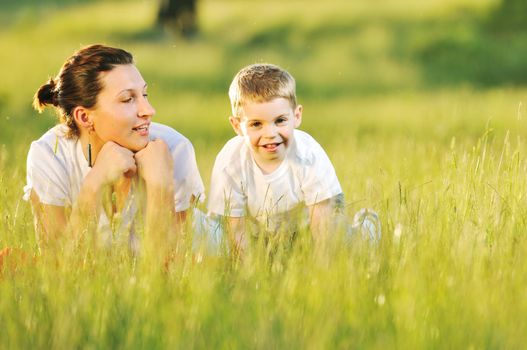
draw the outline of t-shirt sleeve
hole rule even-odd
[[[186,140],[181,142],[173,148],[171,152],[174,162],[174,177],[175,195],[174,199],[175,205],[175,209],[177,212],[187,210],[190,206],[191,197],[193,196],[200,201],[204,201],[204,186],[197,166],[194,149],[190,141]]]
[[[27,162],[27,181],[24,190],[24,200],[29,200],[32,189],[37,194],[41,203],[51,205],[62,206],[71,205],[69,195],[69,178],[65,166],[57,156],[57,155],[48,144],[39,142],[33,142],[28,153]]]
[[[208,204],[208,210],[209,214],[233,217],[243,217],[245,214],[245,205],[246,201],[240,177],[228,171],[228,169],[225,165],[225,160],[217,156],[213,169],[211,180],[210,190]]]
[[[337,177],[335,170],[329,158],[326,153],[318,143],[316,143],[310,147],[312,152],[311,157],[311,164],[305,167],[304,178],[301,185],[305,200],[306,205],[313,205],[338,195],[342,193],[342,189]]]

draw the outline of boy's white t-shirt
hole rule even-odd
[[[264,174],[254,161],[249,148],[241,136],[237,136],[228,141],[218,155],[215,162],[212,174],[208,206],[209,213],[222,216],[239,217],[247,216],[252,217],[269,229],[273,230],[280,222],[287,219],[287,213],[291,212],[301,206],[309,206],[341,194],[342,190],[334,169],[327,155],[320,145],[308,133],[294,129],[294,141],[285,158],[277,169],[269,174]]]
[[[31,144],[27,159],[27,183],[24,189],[24,199],[29,200],[31,190],[35,191],[41,203],[50,205],[70,207],[74,204],[78,196],[84,178],[90,170],[82,149],[81,143],[78,138],[66,138],[67,126],[59,124],[46,132],[41,138]],[[194,150],[190,141],[177,131],[167,126],[151,122],[149,139],[161,139],[166,142],[174,161],[174,187],[175,191],[174,204],[176,211],[183,211],[189,209],[191,196],[203,201],[204,193],[204,188],[196,162]],[[123,222],[131,223],[137,209],[134,200],[135,187],[133,184],[122,215]],[[108,222],[108,217],[102,212],[100,226]]]

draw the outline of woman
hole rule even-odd
[[[68,227],[81,237],[95,229],[106,242],[113,237],[134,237],[134,230],[144,229],[145,233],[163,240],[171,237],[184,220],[191,203],[202,196],[204,188],[196,163],[192,145],[184,136],[169,127],[151,122],[155,111],[147,99],[147,85],[135,65],[131,54],[121,49],[100,45],[92,45],[77,51],[65,62],[57,76],[40,87],[34,97],[34,107],[40,112],[48,105],[55,107],[60,116],[60,123],[31,144],[27,161],[27,182],[24,198],[31,201],[37,232],[44,243],[54,240]],[[135,219],[144,215],[144,221]]]

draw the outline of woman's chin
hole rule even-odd
[[[147,140],[143,141],[145,142],[136,142],[132,144],[129,145],[128,149],[134,152],[137,152],[145,148],[147,145],[149,141]]]

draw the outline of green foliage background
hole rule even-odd
[[[19,1],[9,0],[0,4],[0,77],[0,247],[15,247],[26,253],[5,265],[0,275],[0,348],[132,347],[137,348],[192,347],[205,348],[521,348],[526,340],[526,223],[525,72],[522,66],[527,51],[522,30],[504,32],[493,27],[496,3],[490,0],[404,1],[269,1],[203,0],[199,7],[200,34],[189,42],[154,27],[156,1]],[[207,185],[214,157],[232,133],[228,124],[229,106],[226,90],[237,69],[252,62],[274,62],[289,70],[297,79],[299,101],[305,106],[303,129],[311,133],[328,151],[345,191],[349,214],[362,207],[372,207],[380,213],[385,235],[377,248],[360,241],[331,248],[327,254],[314,254],[305,236],[292,249],[272,254],[260,248],[238,265],[222,257],[194,255],[189,248],[165,273],[145,259],[134,262],[123,247],[107,252],[65,250],[57,256],[38,255],[29,207],[21,198],[25,175],[25,157],[30,143],[55,123],[52,111],[40,116],[30,108],[33,93],[50,76],[55,75],[66,57],[81,46],[98,42],[124,47],[133,53],[149,88],[150,100],[157,110],[156,119],[179,130],[193,141],[203,179]]]

